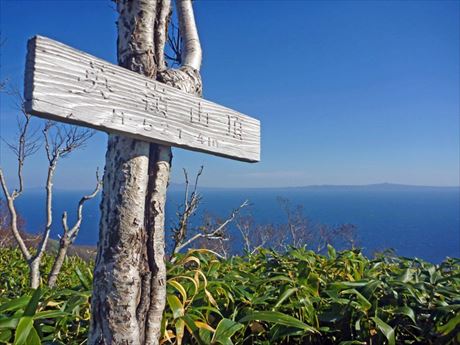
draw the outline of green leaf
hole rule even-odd
[[[217,308],[209,306],[194,306],[194,308],[192,308],[196,311],[200,311],[203,310],[216,313],[217,314],[222,318],[224,317],[223,315]]]
[[[23,316],[19,321],[18,325],[16,329],[15,336],[14,345],[28,345],[26,342],[33,326],[33,318],[29,316]]]
[[[346,295],[352,294],[356,296],[357,300],[357,301],[364,311],[368,311],[372,306],[372,304],[359,292],[355,289],[349,289],[341,292],[341,294]]]
[[[234,345],[230,338],[238,331],[245,326],[241,324],[228,319],[223,318],[219,323],[212,339],[212,343],[218,343],[224,345]]]
[[[371,299],[374,294],[376,289],[383,284],[382,282],[377,280],[372,280],[374,281],[369,281],[361,291],[360,289],[361,294],[366,297],[366,298]]]
[[[204,345],[210,343],[203,341],[203,340],[200,334],[200,330],[195,324],[194,320],[190,317],[186,315],[180,319],[184,321],[186,325],[191,331],[193,336],[198,343],[200,345]]]
[[[211,344],[211,339],[212,333],[209,331],[205,329],[201,328],[200,330],[199,328],[199,337],[201,340],[202,341],[198,343],[201,345],[206,345]]]
[[[23,296],[16,299],[10,301],[1,305],[0,306],[0,313],[2,313],[8,311],[13,311],[21,309],[26,306],[29,302],[30,298],[30,296]]]
[[[182,344],[182,340],[184,336],[184,332],[185,322],[182,318],[176,321],[175,327],[176,331],[176,335],[177,345],[181,345]]]
[[[35,328],[31,327],[33,328],[31,329],[28,337],[26,343],[26,345],[41,345],[41,341],[39,336]]]
[[[459,313],[445,324],[441,326],[438,326],[438,332],[439,332],[443,335],[447,335],[453,331],[460,323],[460,313]]]
[[[240,324],[249,321],[254,321],[256,320],[270,322],[280,324],[291,327],[299,328],[312,333],[320,333],[316,329],[291,316],[275,311],[264,311],[260,312],[254,312],[246,316],[239,320]]]
[[[375,323],[379,329],[387,339],[388,341],[388,345],[395,345],[395,333],[393,328],[385,322],[378,317],[376,316],[371,318]]]
[[[336,249],[335,251],[334,247],[329,244],[327,246],[328,255],[330,259],[335,260],[337,256],[336,253]]]
[[[15,318],[9,317],[11,318],[1,319],[0,322],[0,329],[16,329],[17,326],[19,321],[19,318]]]
[[[277,281],[281,282],[283,281],[291,283],[295,283],[294,282],[291,278],[284,276],[276,276],[267,279],[266,282],[273,282]]]
[[[83,274],[77,266],[75,269],[75,271],[81,283],[85,289],[91,289],[91,284],[88,280]]]
[[[304,331],[298,328],[288,327],[278,324],[270,328],[269,335],[270,342],[276,344],[276,340],[291,336],[302,336],[304,332]]]
[[[43,319],[52,319],[59,318],[71,315],[71,314],[57,310],[49,310],[47,311],[38,312],[33,316],[34,320]]]
[[[29,302],[26,307],[23,315],[26,316],[31,316],[35,315],[41,296],[41,290],[42,289],[38,288],[36,289],[35,289]]]
[[[399,281],[405,283],[409,282],[413,277],[414,271],[415,270],[407,268],[409,269],[405,269],[401,275],[396,278]]]
[[[182,304],[178,298],[174,295],[168,295],[167,298],[168,304],[172,310],[174,319],[177,319],[183,316],[184,316],[184,308]]]
[[[277,309],[282,303],[294,293],[299,290],[297,289],[299,288],[289,288],[291,289],[287,289],[280,297],[280,298],[273,308],[273,309]]]
[[[395,310],[395,313],[404,315],[408,317],[412,320],[415,325],[416,323],[416,318],[413,309],[407,306],[403,306],[398,308]]]
[[[12,336],[12,331],[8,329],[5,329],[0,331],[0,342],[9,342]]]
[[[183,285],[178,282],[174,280],[171,280],[167,282],[169,284],[175,288],[181,294],[183,301],[184,304],[187,299],[187,293]]]
[[[363,287],[369,284],[369,281],[343,281],[339,282],[334,282],[329,286],[333,289],[339,289],[339,290],[343,289],[352,288],[356,288]]]
[[[307,284],[307,285],[303,286],[314,296],[319,296],[319,285],[320,287],[319,277],[316,273],[312,272],[308,275]]]
[[[41,325],[40,328],[41,332],[46,333],[54,333],[55,329],[56,328],[50,325]]]

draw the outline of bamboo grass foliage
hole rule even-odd
[[[292,248],[284,253],[263,249],[254,254],[222,260],[205,250],[193,250],[179,257],[175,263],[168,265],[168,298],[162,326],[162,344],[337,344],[345,345],[360,344],[460,344],[460,259],[447,259],[437,266],[421,260],[385,255],[368,260],[359,250],[337,252],[330,246],[325,256],[303,248]],[[18,250],[0,249],[0,344],[85,344],[89,326],[92,265],[75,257],[67,258],[56,288],[32,290],[28,288],[27,268]],[[51,265],[51,258],[47,256],[42,264]]]

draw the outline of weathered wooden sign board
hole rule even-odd
[[[131,71],[92,56],[45,37],[37,36],[29,40],[25,78],[25,88],[26,112],[45,118],[89,127],[108,132],[129,136],[137,139],[199,151],[243,161],[256,162],[260,160],[260,124],[258,120],[217,104],[189,94]]]

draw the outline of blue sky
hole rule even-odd
[[[387,182],[423,185],[459,185],[459,124],[460,70],[459,23],[460,1],[229,1],[197,0],[195,8],[204,54],[202,73],[204,85],[204,97],[260,119],[262,124],[262,161],[253,165],[180,149],[174,149],[172,182],[182,182],[182,167],[194,172],[202,165],[206,166],[202,186],[250,187],[293,186],[319,184],[363,184]],[[116,13],[112,1],[25,1],[1,0],[1,33],[6,42],[1,49],[1,77],[21,86],[23,76],[26,40],[36,34],[45,35],[109,61],[116,63]],[[56,186],[63,188],[87,188],[93,185],[95,166],[104,167],[107,135],[99,132],[84,150],[63,161],[57,176]],[[1,94],[1,136],[8,140],[15,134],[15,114],[10,97]],[[25,173],[28,185],[32,187],[42,186],[46,169],[43,152],[28,160]],[[2,142],[0,162],[10,181],[14,181],[14,158]]]

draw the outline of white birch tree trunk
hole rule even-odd
[[[109,135],[101,208],[100,234],[94,275],[91,324],[88,344],[159,344],[162,317],[166,296],[166,273],[164,253],[164,213],[172,156],[170,147],[155,145],[115,135]],[[120,65],[149,77],[154,78],[191,93],[201,94],[201,79],[198,71],[201,61],[201,49],[197,40],[191,54],[199,53],[199,59],[193,59],[193,66],[185,65],[178,70],[167,70],[164,60],[164,47],[171,10],[170,0],[118,0],[117,5],[119,14],[118,27],[118,61]],[[190,0],[177,0],[177,8],[185,6],[185,12],[179,10],[179,19],[184,12],[193,20],[193,13]],[[194,35],[198,38],[193,22]]]
[[[141,344],[141,336],[137,313],[141,288],[140,268],[142,264],[146,235],[144,220],[145,214],[145,202],[148,180],[148,168],[149,144],[117,135],[109,135],[103,184],[103,192],[101,207],[100,231],[93,286],[91,325],[88,344]],[[118,62],[122,66],[150,77],[155,76],[156,70],[153,58],[153,32],[156,13],[156,0],[138,0],[136,1],[119,1],[117,5],[119,14],[118,27]]]

